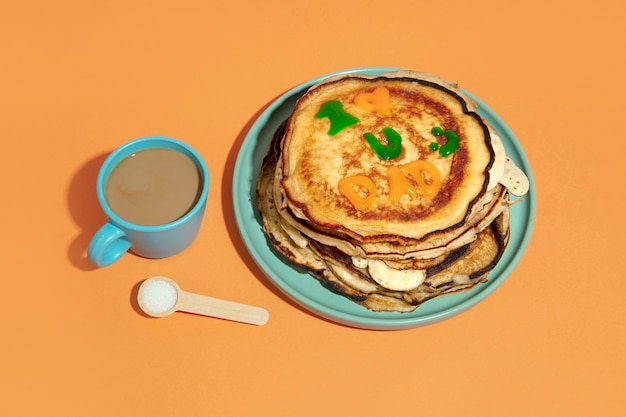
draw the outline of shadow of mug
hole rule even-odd
[[[71,264],[79,270],[88,271],[98,269],[87,257],[87,248],[93,235],[107,219],[98,202],[96,191],[96,183],[99,170],[109,153],[105,153],[94,157],[78,168],[69,185],[67,195],[67,202],[70,215],[81,230],[68,247],[67,256]]]

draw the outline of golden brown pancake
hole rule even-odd
[[[461,95],[460,89],[450,85],[409,77],[403,73],[376,77],[349,76],[329,81],[314,87],[298,102],[286,127],[277,174],[285,200],[295,216],[317,227],[348,235],[364,241],[388,240],[391,234],[403,241],[420,239],[431,232],[462,226],[487,189],[490,169],[494,163],[495,153],[491,145],[490,130],[474,110],[473,102]],[[407,164],[426,162],[435,167],[442,185],[435,195],[427,196],[420,192],[402,194],[398,201],[393,202],[390,193],[390,169],[400,169],[405,178],[414,183],[421,180],[408,172]],[[343,196],[338,186],[341,180],[357,176],[368,177],[375,186],[376,197],[369,209],[361,210]],[[384,128],[393,129],[401,138],[401,154],[390,160],[381,159],[363,137],[369,133],[385,142]],[[331,135],[332,118],[317,117],[324,105],[332,101],[341,103],[343,111],[357,118],[358,122]],[[354,101],[357,96],[372,94],[379,88],[387,88],[391,109],[387,114],[361,109]],[[428,147],[435,144],[441,149],[446,145],[446,138],[432,134],[434,128],[454,132],[458,138],[459,147],[446,157]]]
[[[310,89],[297,103],[289,119],[279,127],[263,162],[257,186],[257,200],[266,236],[279,254],[294,265],[305,268],[328,289],[374,311],[412,311],[425,301],[438,296],[471,288],[487,279],[487,275],[496,265],[506,247],[509,231],[509,187],[517,196],[527,191],[527,179],[506,156],[496,131],[476,113],[476,106],[458,87],[429,74],[403,71],[372,76],[350,75],[334,77]]]

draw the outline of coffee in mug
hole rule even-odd
[[[134,224],[151,226],[169,223],[182,217],[193,208],[199,197],[202,190],[202,182],[200,173],[196,165],[186,156],[176,150],[161,148],[153,148],[139,151],[124,158],[112,169],[106,184],[105,194],[107,202],[112,211],[125,220]]]
[[[95,233],[88,248],[88,257],[96,266],[106,266],[113,263],[129,250],[140,256],[148,258],[164,258],[179,253],[190,245],[197,236],[206,206],[209,183],[209,174],[206,166],[200,155],[188,145],[175,139],[161,136],[151,136],[131,141],[114,150],[105,160],[99,172],[96,187],[99,202],[107,217],[107,222]]]

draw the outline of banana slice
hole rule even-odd
[[[426,275],[425,270],[399,270],[393,269],[387,266],[384,261],[375,259],[374,260],[370,259],[368,262],[368,267],[371,278],[385,288],[397,291],[408,291],[416,288],[424,282]]]

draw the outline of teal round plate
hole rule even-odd
[[[347,70],[325,75],[302,84],[286,92],[270,104],[252,125],[241,146],[235,163],[232,190],[236,221],[242,238],[249,252],[258,265],[276,287],[298,304],[315,315],[340,324],[358,328],[374,330],[397,330],[413,328],[442,321],[466,310],[480,302],[502,284],[518,263],[529,241],[534,221],[536,198],[531,170],[522,148],[511,131],[497,115],[478,99],[466,92],[479,106],[478,113],[498,131],[508,155],[526,174],[530,181],[530,192],[511,208],[510,215],[511,230],[509,244],[496,268],[489,275],[489,281],[468,291],[429,300],[411,313],[373,312],[349,300],[326,289],[311,275],[302,269],[288,263],[274,251],[262,230],[262,223],[256,204],[256,184],[262,160],[267,151],[272,137],[279,124],[288,118],[298,99],[313,85],[332,75],[353,73],[373,75],[397,69],[385,67],[368,67]]]

